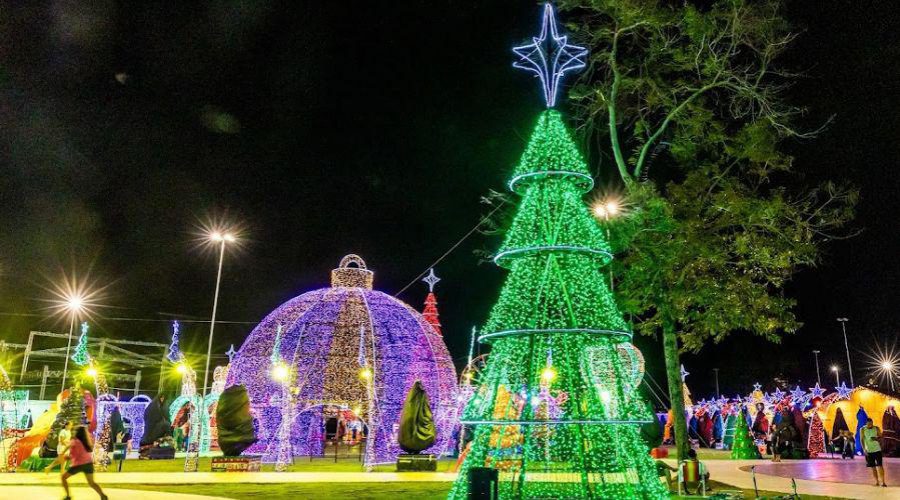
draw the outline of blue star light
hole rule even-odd
[[[785,395],[786,394],[779,389],[781,388],[776,388],[772,396],[773,396],[774,400],[779,402],[783,400]]]
[[[800,389],[799,386],[796,386],[795,389],[790,392],[792,398],[795,403],[800,401],[804,399],[806,392]]]
[[[759,391],[761,388],[761,384],[757,383],[754,383],[753,385],[754,389],[754,393],[756,391]]]
[[[226,353],[229,359],[229,364],[232,362],[233,358],[237,353],[234,349],[234,347],[232,343],[229,349]]]
[[[816,397],[822,397],[825,391],[825,389],[821,387],[818,381],[814,388],[810,388],[811,393],[811,397],[815,398]]]
[[[441,279],[435,275],[433,267],[431,268],[428,275],[421,280],[429,285],[429,292],[433,292],[434,285],[438,283]]]
[[[559,82],[565,73],[586,67],[584,59],[588,52],[584,47],[568,44],[566,36],[559,36],[553,8],[548,2],[545,6],[540,37],[532,37],[533,43],[513,48],[514,52],[521,58],[513,64],[514,67],[532,72],[541,80],[542,88],[548,108],[555,107]]]
[[[844,381],[842,381],[840,386],[836,388],[838,399],[849,399],[849,396],[853,389],[847,387]]]
[[[681,373],[681,377],[683,382],[684,382],[686,378],[689,374],[689,372],[687,372],[682,364],[680,369]]]

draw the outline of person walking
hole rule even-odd
[[[102,489],[94,480],[94,470],[92,452],[93,444],[85,426],[80,426],[76,428],[74,436],[71,440],[66,450],[70,459],[70,466],[61,476],[61,481],[66,495],[64,500],[71,500],[70,492],[68,482],[69,478],[79,473],[84,473],[89,486],[100,495],[101,500],[108,500]]]
[[[65,469],[66,457],[65,451],[70,443],[72,433],[73,425],[71,421],[66,421],[63,427],[58,433],[57,446],[57,457],[43,471],[48,474],[55,465],[59,463],[61,471]]]
[[[880,442],[882,435],[881,428],[874,426],[873,418],[868,418],[865,425],[860,431],[860,439],[865,455],[867,467],[871,468],[876,482],[875,486],[881,486],[886,487],[885,480],[885,475],[883,465],[883,457]]]

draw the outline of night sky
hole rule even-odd
[[[65,320],[48,318],[45,288],[73,269],[107,287],[94,335],[168,342],[170,319],[208,319],[215,281],[216,256],[197,247],[195,232],[207,220],[238,221],[245,230],[240,250],[226,254],[218,318],[238,322],[217,325],[215,351],[240,344],[255,322],[285,300],[328,283],[330,271],[346,253],[359,253],[375,272],[375,288],[395,294],[461,238],[489,210],[478,201],[492,189],[499,190],[523,150],[541,106],[538,87],[528,74],[512,69],[511,46],[537,33],[540,11],[534,2],[432,0],[397,2],[295,2],[137,3],[22,2],[0,9],[0,274],[0,338],[22,343],[31,329],[66,331]],[[812,348],[822,350],[823,383],[834,379],[824,368],[833,360],[845,364],[838,316],[847,316],[857,382],[862,381],[865,356],[877,343],[894,345],[900,313],[897,159],[900,155],[900,8],[891,0],[874,1],[790,2],[787,16],[803,33],[782,63],[809,75],[790,92],[791,102],[810,107],[803,123],[813,128],[834,114],[834,123],[816,140],[786,142],[807,185],[828,179],[851,182],[862,190],[854,238],[829,244],[822,265],[799,274],[789,288],[805,327],[778,346],[740,334],[685,359],[690,390],[697,396],[713,395],[712,368],[719,367],[722,392],[747,393],[755,379],[770,387],[774,376],[805,387],[815,382]],[[465,360],[471,326],[483,323],[501,285],[503,272],[480,261],[474,250],[495,250],[498,240],[475,233],[437,266],[439,303],[446,341],[459,366]],[[206,323],[184,324],[183,350],[205,353]],[[652,376],[663,382],[659,341],[639,337]],[[418,282],[399,297],[420,309],[428,287]],[[612,176],[612,164],[597,164],[601,185]]]

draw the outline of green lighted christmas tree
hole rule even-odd
[[[759,450],[753,440],[745,417],[742,412],[737,417],[737,421],[734,430],[734,435],[731,453],[731,459],[755,459],[760,458]]]
[[[90,361],[90,357],[88,351],[88,325],[85,321],[81,326],[81,333],[71,358],[73,362],[80,366],[86,366]]]
[[[480,385],[463,412],[462,423],[474,427],[474,437],[449,498],[466,499],[468,470],[473,467],[492,467],[500,471],[500,498],[544,498],[668,498],[667,492],[657,477],[654,463],[640,435],[640,425],[653,419],[636,389],[643,372],[643,362],[630,343],[630,329],[618,310],[601,268],[612,259],[609,245],[582,198],[594,183],[558,112],[549,108],[541,114],[528,146],[508,185],[523,200],[494,262],[511,271],[478,340],[492,345],[489,359],[480,379]],[[551,33],[559,55],[551,73],[532,69],[545,83],[545,96],[552,107],[558,74],[585,53],[557,35],[551,8],[546,6],[541,39],[535,39],[535,52]],[[535,53],[529,46],[515,49],[524,60],[516,64],[527,69]]]

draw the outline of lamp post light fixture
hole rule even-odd
[[[893,392],[895,391],[894,382],[893,372],[895,367],[892,361],[886,360],[881,363],[881,369],[886,372],[888,377],[890,381],[891,391]]]
[[[835,373],[836,381],[836,386],[840,386],[839,373],[839,368],[837,365],[833,365],[829,368]]]
[[[213,244],[219,246],[219,254],[213,305],[210,324],[207,355],[205,364],[202,395],[200,406],[202,407],[207,395],[207,390],[209,370],[211,358],[211,352],[214,336],[214,331],[222,273],[226,244],[237,242],[237,237],[230,232],[212,231],[208,235],[208,241]],[[204,419],[200,417],[196,453],[195,457],[190,449],[186,454],[185,472],[197,472],[197,462],[196,458],[202,448],[203,425]],[[190,445],[193,447],[194,443]]]
[[[850,357],[849,348],[847,337],[846,328],[846,322],[849,321],[845,316],[841,318],[837,318],[837,321],[841,323],[845,346],[845,348],[848,364],[848,369],[849,377],[851,384],[851,388],[855,387],[852,371],[852,365]]]
[[[69,328],[64,366],[60,392],[65,391],[65,387],[72,340],[74,331],[74,327],[79,315],[84,310],[84,299],[81,295],[73,294],[65,298],[65,304],[64,306],[70,317],[70,328]]]
[[[604,219],[607,241],[607,243],[610,243],[611,236],[609,223],[611,218],[617,215],[621,209],[619,201],[613,198],[609,198],[609,199],[595,203],[593,207],[593,212],[596,217]],[[614,291],[613,272],[611,263],[609,263],[609,277],[610,291]]]

